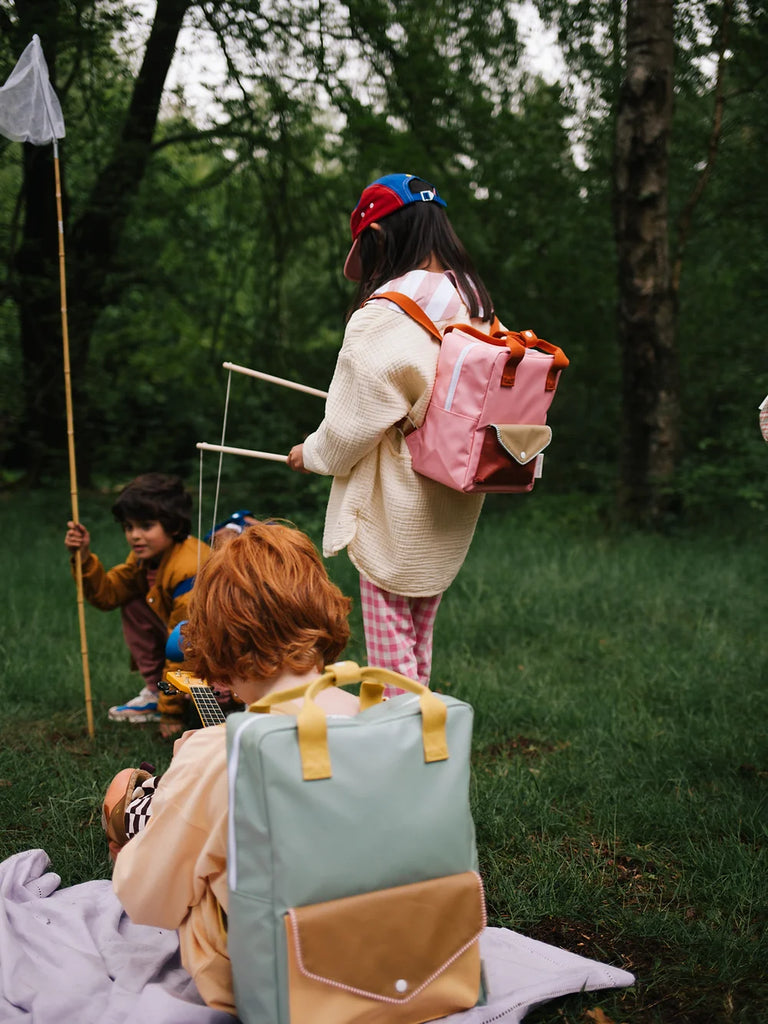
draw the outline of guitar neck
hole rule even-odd
[[[225,721],[225,716],[212,690],[206,686],[190,686],[190,695],[199,714],[204,727],[219,725]]]
[[[212,689],[202,681],[181,670],[171,670],[166,672],[165,679],[158,683],[159,688],[167,694],[182,693],[188,694],[193,701],[201,719],[202,723],[205,727],[218,725],[226,721],[225,716],[218,702]]]

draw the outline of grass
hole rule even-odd
[[[472,795],[491,922],[634,971],[638,982],[632,989],[572,996],[541,1007],[527,1018],[534,1024],[574,1024],[592,1020],[650,1024],[768,1021],[767,863],[768,731],[766,708],[766,540],[752,531],[693,529],[670,537],[614,533],[576,499],[563,503],[544,494],[490,501],[466,565],[443,601],[436,628],[433,686],[472,703],[476,711]],[[96,735],[87,739],[75,598],[62,543],[67,494],[0,495],[0,522],[5,540],[2,568],[7,594],[0,629],[0,858],[31,847],[45,848],[65,885],[110,874],[97,811],[106,782],[119,768],[145,759],[165,768],[171,751],[150,727],[113,726],[106,721],[106,707],[129,696],[137,683],[129,674],[117,616],[86,609]],[[108,513],[108,498],[88,495],[80,509],[105,560],[122,558],[123,542]],[[328,563],[333,577],[354,596],[355,572],[342,556]],[[348,657],[364,659],[361,626],[356,608]],[[319,541],[317,521],[296,520]]]

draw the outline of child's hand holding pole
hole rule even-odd
[[[90,552],[90,534],[86,527],[81,523],[76,523],[70,520],[67,525],[68,527],[64,542],[70,553],[74,554],[79,551],[80,552],[82,561],[86,560]]]

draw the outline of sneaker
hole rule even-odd
[[[123,704],[111,707],[108,713],[109,719],[113,721],[124,721],[134,724],[155,721],[159,721],[161,716],[158,710],[158,695],[145,686],[137,697]]]

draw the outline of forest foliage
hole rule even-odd
[[[621,425],[620,351],[617,342],[617,271],[612,219],[613,129],[621,70],[622,25],[617,1],[539,0],[540,15],[556,30],[566,69],[555,82],[536,75],[526,63],[515,8],[488,2],[353,0],[345,6],[247,2],[198,6],[178,0],[175,12],[222,48],[229,69],[207,103],[193,105],[182,89],[166,88],[147,163],[129,203],[92,317],[78,317],[79,285],[73,285],[75,428],[80,476],[85,483],[111,486],[151,467],[197,475],[196,442],[221,440],[227,360],[324,388],[330,379],[352,291],[340,272],[348,243],[348,216],[364,185],[380,174],[403,168],[436,182],[507,326],[532,329],[563,348],[571,360],[550,415],[555,437],[542,485],[550,490],[589,493],[611,504],[616,487]],[[675,3],[675,89],[669,189],[672,256],[680,258],[676,345],[680,371],[682,453],[673,486],[679,505],[695,516],[705,508],[766,507],[765,450],[757,428],[757,406],[768,389],[767,338],[768,194],[762,162],[768,139],[768,15],[760,3]],[[66,206],[64,236],[76,262],[78,233],[123,127],[153,10],[120,2],[31,5],[0,0],[0,80],[6,80],[32,29],[39,32],[65,116],[67,136],[61,147]],[[37,198],[24,193],[26,148],[0,139],[0,449],[5,483],[43,481],[67,472],[60,337],[48,330],[34,358],[23,344],[19,297],[31,286],[18,259],[25,215]],[[284,452],[318,423],[320,402],[241,378],[232,381],[227,431],[228,444]],[[312,503],[320,491],[277,466],[225,460],[224,472],[272,495],[301,492]],[[43,411],[30,412],[30,364],[39,362],[37,389],[57,381]],[[722,50],[723,126],[712,153],[717,61]],[[31,450],[35,417],[51,415],[61,443],[44,438]],[[685,235],[677,229],[709,159],[709,173]],[[727,47],[721,46],[725,10],[730,15]]]

